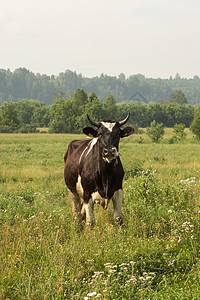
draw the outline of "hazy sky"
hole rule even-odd
[[[200,74],[200,0],[194,0],[69,0],[8,0],[1,1],[0,10],[0,68],[13,70],[20,67],[24,67],[36,73],[55,75],[68,69],[80,73],[85,77],[98,76],[102,73],[109,75],[118,75],[123,72],[126,76],[140,73],[148,77],[155,77],[168,78],[179,73],[181,77],[192,77]]]

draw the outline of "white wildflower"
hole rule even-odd
[[[87,296],[90,297],[96,296],[98,294],[95,292],[90,292],[92,293],[88,293]]]

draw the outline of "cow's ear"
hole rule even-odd
[[[83,133],[87,135],[92,138],[97,137],[97,131],[91,127],[87,127],[83,128]]]
[[[126,127],[122,130],[121,131],[121,137],[125,137],[130,135],[134,132],[134,128],[130,127]]]

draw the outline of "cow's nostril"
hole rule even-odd
[[[108,150],[106,149],[105,148],[103,152],[104,156],[107,156],[108,154]]]
[[[116,154],[116,148],[113,148],[112,151],[112,155],[115,156]]]

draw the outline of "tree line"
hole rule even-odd
[[[200,103],[200,79],[197,75],[190,79],[184,78],[181,78],[178,73],[174,78],[164,79],[156,78],[158,79],[148,78],[140,74],[129,76],[127,79],[123,73],[122,73],[117,76],[110,76],[103,74],[99,76],[88,78],[69,70],[63,72],[56,76],[54,75],[49,76],[44,74],[35,74],[25,68],[19,68],[12,72],[9,70],[0,69],[0,105],[4,102],[17,102],[23,99],[38,99],[47,105],[51,105],[59,93],[63,98],[72,99],[75,91],[79,88],[83,88],[87,94],[91,94],[94,91],[98,98],[103,100],[104,102],[109,94],[112,94],[115,98],[117,103],[125,102],[127,103],[132,102],[147,103],[156,102],[160,100],[167,102],[171,94],[175,92],[175,90],[182,90],[188,100],[188,103],[194,105]]]
[[[167,127],[172,127],[176,124],[183,124],[188,128],[191,124],[194,117],[195,107],[189,104],[182,104],[174,102],[166,103],[141,104],[139,103],[123,103],[117,104],[114,96],[109,94],[104,102],[98,98],[94,91],[89,95],[82,89],[78,88],[71,99],[65,98],[58,94],[53,104],[49,106],[38,100],[30,100],[24,99],[17,102],[3,103],[0,107],[0,132],[36,132],[38,127],[48,127],[50,132],[59,133],[81,133],[83,127],[88,125],[87,114],[89,114],[92,119],[99,121],[108,119],[111,120],[120,120],[125,118],[128,112],[131,114],[129,122],[137,128],[142,127],[144,128],[150,126],[151,122],[161,123]]]

